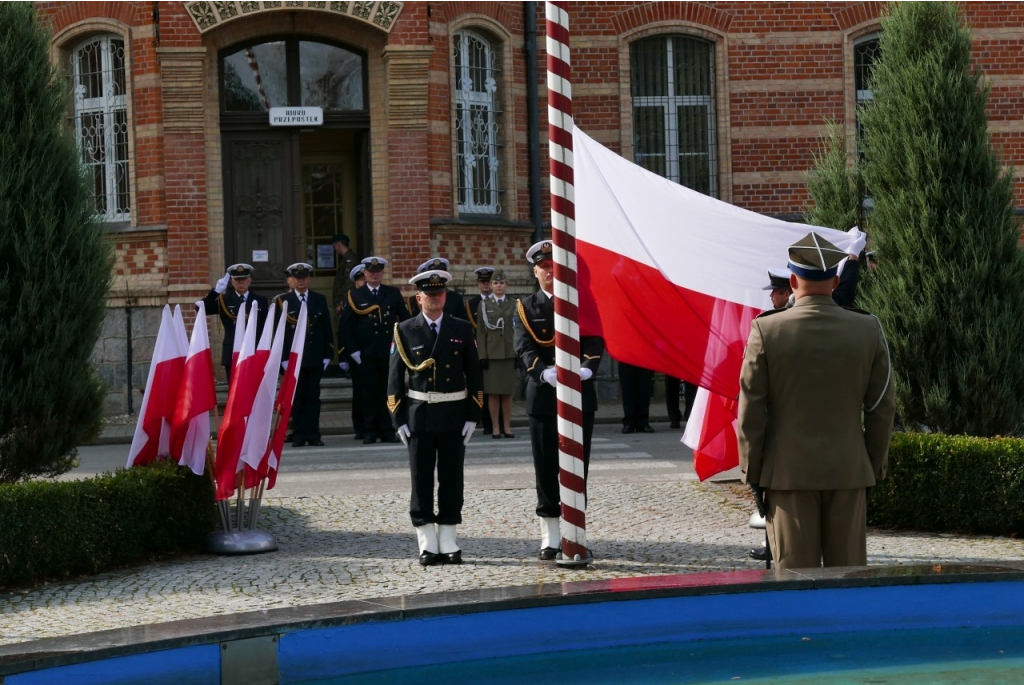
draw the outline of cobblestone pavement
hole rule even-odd
[[[683,482],[594,484],[590,491],[588,539],[597,561],[587,570],[568,570],[535,561],[538,528],[532,489],[468,490],[459,540],[466,560],[465,565],[423,568],[417,564],[415,538],[408,519],[406,495],[395,493],[265,499],[260,528],[277,535],[281,551],[258,556],[236,557],[193,556],[24,591],[0,594],[0,644],[210,615],[349,600],[462,589],[662,574],[758,568],[762,564],[747,559],[745,551],[759,542],[759,532],[746,527],[752,504],[734,484]],[[884,565],[934,562],[992,562],[1022,559],[1024,542],[1012,539],[872,531],[868,540],[869,564]]]

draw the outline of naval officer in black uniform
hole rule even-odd
[[[293,447],[301,447],[305,445],[322,446],[320,427],[320,384],[322,376],[333,355],[334,341],[330,308],[325,296],[308,288],[313,266],[307,263],[296,263],[288,267],[287,274],[294,278],[295,288],[291,292],[278,296],[276,303],[287,302],[288,315],[284,341],[284,350],[291,350],[301,304],[305,302],[307,309],[307,324],[303,354],[292,410],[292,425]],[[281,366],[287,367],[287,360]]]
[[[462,518],[465,448],[473,434],[483,406],[482,377],[473,330],[468,321],[445,314],[446,287],[452,276],[444,270],[427,270],[410,280],[419,290],[416,296],[421,313],[395,326],[389,368],[387,404],[398,435],[408,445],[412,483],[410,514],[419,545],[419,562],[425,566],[437,563],[461,563],[462,559],[456,538],[456,529]],[[433,500],[435,466],[437,473],[438,514],[434,514]]]
[[[230,384],[235,327],[240,307],[244,313],[243,324],[246,320],[254,302],[258,307],[256,340],[260,339],[268,310],[268,302],[265,297],[248,291],[252,281],[251,276],[254,269],[250,264],[239,263],[229,266],[225,274],[202,300],[207,315],[219,314],[224,330],[221,363],[224,367]]]
[[[517,305],[514,340],[515,351],[527,373],[526,403],[535,471],[538,502],[536,513],[542,519],[540,560],[554,561],[560,549],[561,539],[559,529],[560,505],[555,350],[555,338],[552,257],[553,244],[549,241],[543,241],[532,246],[526,254],[541,288],[538,292],[527,298],[520,299]],[[604,340],[595,336],[580,336],[580,370],[582,389],[584,479],[588,472],[597,396],[593,378],[599,367],[604,350]]]
[[[363,398],[362,403],[364,444],[373,444],[378,438],[383,442],[399,442],[391,425],[387,406],[388,356],[395,324],[408,318],[405,302],[398,288],[382,284],[383,271],[388,261],[381,257],[371,256],[362,260],[367,284],[349,291],[339,324],[340,345],[354,362],[353,373],[359,375],[358,383]]]
[[[447,316],[451,316],[466,320],[466,309],[463,297],[460,293],[449,288],[446,292],[446,298],[443,313]],[[416,274],[421,274],[431,270],[436,270],[449,272],[450,264],[448,259],[441,257],[434,257],[419,265]],[[406,298],[407,306],[410,316],[414,316],[420,312],[420,306],[417,299],[419,295],[413,295]]]

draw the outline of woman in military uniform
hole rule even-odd
[[[491,418],[492,438],[513,438],[510,425],[512,396],[516,381],[513,329],[515,314],[515,305],[506,295],[507,282],[503,271],[497,269],[491,277],[493,296],[481,299],[476,312],[478,345],[483,378],[484,393],[488,398],[488,407]],[[499,415],[504,417],[504,425],[499,432]]]

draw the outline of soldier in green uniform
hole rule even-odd
[[[337,255],[337,269],[333,286],[333,304],[336,316],[340,314],[345,305],[348,292],[356,287],[350,275],[356,267],[361,265],[361,259],[357,253],[349,247],[350,241],[347,235],[340,233],[334,235],[332,239],[333,246]]]
[[[395,326],[390,354],[388,386],[388,406],[396,432],[408,447],[412,482],[410,513],[419,544],[419,564],[426,566],[441,563],[461,564],[462,556],[456,538],[456,527],[462,520],[465,448],[472,436],[483,405],[481,372],[472,327],[463,319],[446,315],[443,310],[451,274],[442,270],[429,270],[410,279],[418,289],[417,297],[422,313]],[[437,514],[434,513],[434,468],[437,472]]]
[[[790,283],[796,300],[792,308],[764,312],[752,322],[741,372],[738,420],[741,478],[751,486],[766,517],[769,542],[779,568],[866,565],[866,492],[885,476],[895,408],[890,357],[880,322],[873,315],[837,306],[830,295],[838,283],[837,266],[848,255],[813,231],[789,248]]]

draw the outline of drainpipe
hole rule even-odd
[[[540,175],[540,160],[538,106],[538,85],[536,28],[536,2],[528,1],[524,4],[525,43],[526,51],[526,75],[528,122],[529,177],[530,197],[530,220],[534,227],[533,242],[540,242],[543,238]]]
[[[132,300],[126,277],[126,294],[125,303],[126,325],[126,378],[127,414],[133,414],[132,384],[133,351],[132,346]]]

